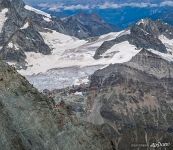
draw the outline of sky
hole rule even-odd
[[[128,7],[126,6],[133,7],[137,7],[141,8],[150,7],[160,7],[169,6],[173,7],[173,1],[169,0],[130,0],[24,0],[27,4],[35,6],[39,6],[39,7],[48,9],[53,11],[66,10],[84,10],[97,8],[102,9],[107,9],[112,8],[114,9],[124,7]]]
[[[72,4],[99,4],[103,3],[102,4],[107,2],[108,3],[158,3],[166,1],[172,1],[170,0],[23,0],[26,2],[31,4],[46,3],[57,3]]]
[[[84,4],[89,3],[98,3],[96,4],[101,3],[109,2],[120,3],[127,3],[131,2],[136,3],[134,2],[141,3],[139,2],[143,3],[142,2],[146,3],[150,2],[151,3],[158,3],[163,1],[167,1],[165,0],[25,0],[26,2],[31,3],[36,3],[34,4],[39,3],[67,3],[65,4],[70,3],[70,4],[73,3],[73,4],[76,3],[81,4],[86,3]]]

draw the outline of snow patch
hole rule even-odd
[[[122,30],[118,36],[119,37],[120,37],[124,35],[130,35],[131,33],[131,31],[129,30],[123,30],[123,32]]]
[[[107,61],[108,65],[110,64],[121,63],[127,62],[131,60],[132,57],[136,55],[136,54],[140,52],[140,50],[135,47],[137,46],[132,45],[127,41],[123,42],[118,44],[116,44],[108,50],[101,56],[105,57],[109,57],[112,53],[113,54],[111,58]]]
[[[49,22],[53,21],[51,19],[47,17],[43,17],[44,20],[48,22]]]
[[[28,11],[32,11],[36,13],[47,17],[47,18],[51,18],[51,15],[40,10],[39,10],[27,5],[25,5],[25,9],[30,10]]]
[[[81,92],[75,92],[74,95],[78,95],[83,96],[83,93]]]
[[[88,41],[82,40],[77,39],[77,38],[62,34],[53,30],[49,31],[51,32],[40,32],[40,33],[42,36],[46,44],[53,49],[53,54],[59,54],[59,55],[63,53],[65,50],[69,49],[73,49],[78,47],[86,43]]]
[[[13,48],[13,43],[11,41],[8,45],[9,48]]]
[[[160,35],[159,38],[166,47],[169,52],[173,53],[173,39],[169,39],[163,35]]]
[[[148,50],[157,55],[158,55],[164,59],[171,62],[173,61],[173,55],[167,53],[166,55],[166,53],[162,53],[158,51],[151,49]]]
[[[22,29],[20,30],[25,29],[29,27],[29,23],[27,22],[23,25],[24,26],[19,29]]]
[[[107,40],[111,40],[117,37],[117,35],[118,35],[122,32],[110,32],[110,33],[102,35],[99,37],[99,40],[105,40],[103,41]]]
[[[15,67],[16,63],[17,62],[8,62],[7,61],[8,65]]]
[[[6,7],[5,9],[1,10],[0,15],[0,32],[1,32],[5,22],[7,19],[6,14],[8,11],[8,9]]]
[[[137,22],[137,25],[144,24],[146,23],[146,20],[145,19],[141,19],[141,20]]]
[[[15,44],[11,42],[8,43],[8,48],[14,49],[15,50],[19,50],[19,47]]]
[[[74,81],[74,85],[78,85],[79,86],[80,85],[84,85],[89,83],[89,80],[87,76],[84,78],[77,79]]]

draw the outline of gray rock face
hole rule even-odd
[[[36,31],[32,25],[26,29],[18,30],[9,38],[7,44],[3,45],[3,47],[1,51],[3,58],[8,61],[13,61],[24,62],[26,57],[24,52],[37,52],[47,55],[45,54],[50,54],[51,50],[45,43],[41,35]],[[13,46],[8,46],[11,44]]]
[[[125,63],[126,65],[137,69],[145,72],[149,74],[151,74],[161,79],[162,78],[173,78],[173,63],[165,60],[159,56],[147,50],[144,49],[140,52],[129,61],[130,62]]]
[[[110,141],[105,138],[98,127],[98,128],[90,124],[78,121],[68,110],[65,105],[61,105],[57,108],[53,109],[54,105],[54,101],[45,97],[41,94],[31,85],[26,80],[26,79],[17,73],[14,68],[8,66],[0,61],[0,133],[0,146],[4,150],[56,150],[78,150],[76,149],[85,150],[101,150],[99,149],[107,150],[111,150],[111,146]]]
[[[67,31],[69,35],[74,36],[80,38],[86,38],[98,36],[111,32],[115,31],[118,29],[112,25],[110,25],[104,22],[98,15],[94,14],[89,14],[81,13],[70,17],[68,17],[62,20],[64,24],[65,28]]]
[[[99,59],[103,53],[104,53],[114,45],[122,42],[127,41],[131,44],[136,46],[139,49],[143,48],[148,49],[153,49],[160,52],[165,53],[167,53],[167,51],[166,47],[159,38],[160,35],[163,35],[169,39],[172,39],[173,37],[173,27],[160,21],[153,21],[149,19],[145,19],[130,28],[130,34],[121,35],[117,37],[117,38],[110,41],[106,41],[102,44],[100,48],[98,48],[94,56],[95,59]]]
[[[172,91],[173,87],[172,68],[172,64],[151,53],[144,49],[129,62],[124,64],[119,64],[111,65],[101,70],[96,71],[92,77],[91,75],[91,82],[89,94],[88,99],[88,108],[90,109],[89,113],[88,120],[89,121],[95,124],[102,124],[104,133],[112,142],[114,149],[122,150],[127,149],[131,150],[135,149],[133,144],[137,144],[137,148],[142,149],[139,144],[144,144],[146,149],[152,149],[150,144],[159,142],[164,143],[169,143],[169,146],[166,148],[171,150],[173,148],[171,144],[172,143],[173,113],[172,109],[173,107],[173,98]]]
[[[37,27],[38,25],[34,23],[34,22],[30,16],[30,15],[37,16],[37,14],[32,12],[29,14],[27,10],[24,9],[25,3],[24,5],[23,1],[19,1],[15,0],[17,1],[2,1],[3,4],[1,10],[2,10],[7,7],[8,11],[6,15],[7,20],[5,21],[4,25],[0,34],[0,45],[2,48],[0,51],[1,57],[5,60],[11,61],[24,62],[25,58],[26,57],[24,52],[32,51],[33,52],[39,52],[45,54],[50,54],[51,50],[45,43],[42,37],[39,33]],[[28,22],[28,27],[24,29],[24,25],[27,24]]]

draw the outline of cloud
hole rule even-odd
[[[49,6],[49,4],[47,3],[42,3],[38,4],[38,6],[44,8],[48,8]]]
[[[134,7],[143,8],[147,7],[151,7],[153,6],[149,3],[124,3],[126,4],[122,4],[121,7]]]
[[[164,7],[168,6],[173,7],[173,1],[165,1],[163,2],[155,4],[157,3],[143,3],[145,2],[137,3],[121,3],[119,4],[110,2],[106,2],[102,4],[90,5],[84,5],[80,4],[74,5],[56,4],[42,3],[38,5],[39,7],[49,9],[50,11],[54,11],[69,10],[87,10],[96,8],[101,9],[116,9],[126,7],[130,7],[143,8],[152,7],[150,8],[155,7]]]
[[[41,3],[37,5],[43,9],[47,9],[51,11],[56,11],[57,12],[61,11],[61,8],[62,10],[65,6],[62,4],[53,4],[45,3]]]
[[[173,7],[173,1],[165,1],[160,3],[160,7],[163,7],[168,6]]]
[[[109,3],[107,2],[103,4],[98,6],[100,9],[104,9],[113,8],[120,8],[120,5],[115,3]]]
[[[58,4],[54,4],[42,3],[38,5],[40,7],[44,9],[47,9],[51,11],[55,11],[59,10],[57,11],[62,10],[86,10],[92,8],[88,5],[80,5],[82,4],[74,5],[70,5]]]
[[[90,9],[90,6],[88,5],[84,5],[78,4],[78,5],[64,6],[63,9],[66,10],[85,10]]]
[[[144,7],[158,7],[158,4],[146,3],[141,2],[143,3],[121,3],[123,4],[109,3],[107,2],[101,5],[99,5],[99,8],[102,9],[114,8],[117,9],[115,8],[129,7],[146,8]]]

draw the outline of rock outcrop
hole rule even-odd
[[[75,150],[79,149],[82,150],[86,150],[90,149],[95,150],[105,149],[106,150],[111,149],[111,142],[104,137],[99,128],[93,125],[83,122],[78,121],[71,113],[70,115],[69,109],[64,105],[60,105],[58,108],[54,109],[54,101],[51,99],[49,99],[38,92],[33,86],[28,83],[25,78],[18,74],[15,69],[0,61],[0,133],[0,147],[4,150],[49,150]]]
[[[133,58],[130,62],[123,64],[117,64],[111,65],[101,70],[96,71],[91,77],[91,82],[89,94],[87,102],[89,111],[88,120],[89,121],[95,124],[102,125],[103,129],[102,129],[105,134],[112,142],[114,149],[122,150],[127,149],[132,150],[137,148],[142,149],[141,143],[142,145],[143,143],[144,149],[152,149],[152,143],[169,143],[167,149],[173,149],[172,144],[173,112],[173,98],[172,91],[173,87],[172,68],[172,64],[162,59],[158,56],[146,50],[143,50]]]
[[[137,69],[147,73],[155,76],[160,79],[163,78],[173,78],[173,63],[172,61],[168,61],[164,59],[160,56],[153,53],[145,49],[142,49],[137,55],[132,58],[129,62],[125,63],[126,65]]]
[[[42,15],[40,15],[30,11],[30,12],[24,8],[25,4],[20,0],[8,1],[10,0],[3,0],[1,3],[1,13],[3,13],[3,11],[6,11],[3,15],[4,18],[1,18],[2,25],[2,29],[0,33],[0,44],[1,48],[0,52],[1,56],[4,60],[11,61],[24,62],[26,55],[25,57],[25,52],[39,52],[45,54],[50,54],[51,50],[45,43],[43,39],[39,33],[39,31],[37,28],[38,25],[34,22],[30,16],[32,16],[36,18],[42,18],[42,20],[44,20]]]

